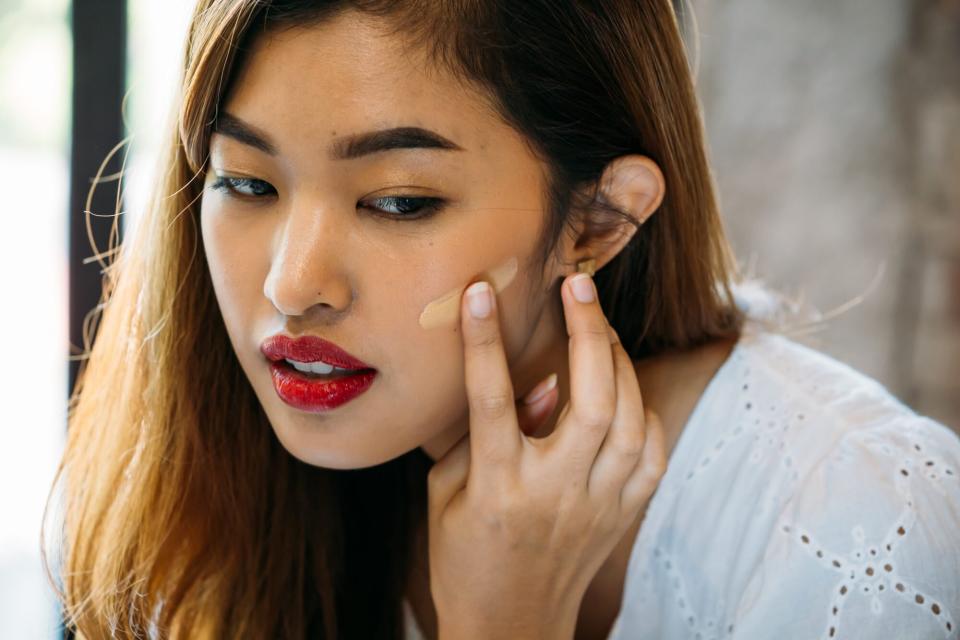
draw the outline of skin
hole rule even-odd
[[[643,404],[659,417],[664,441],[664,454],[667,458],[673,450],[691,413],[707,385],[729,356],[735,345],[736,340],[718,340],[694,349],[666,353],[634,363],[634,370],[643,393]],[[644,505],[591,581],[581,601],[575,625],[574,640],[605,640],[619,612],[630,554],[646,512]],[[431,598],[429,568],[426,562],[421,560],[413,569],[408,596],[419,626],[428,640],[439,637],[437,614]],[[537,411],[528,411],[521,403],[518,412],[523,433],[535,432],[538,437],[545,438],[553,433],[556,422],[549,416],[555,406],[565,404],[569,397],[558,388],[542,400],[543,407]],[[420,537],[418,559],[427,558],[426,538]],[[549,637],[570,637],[565,631]]]
[[[421,327],[428,329],[444,326],[456,325],[460,318],[459,314],[461,298],[465,287],[457,287],[457,288],[430,302],[424,309],[419,319]],[[518,266],[517,258],[515,256],[510,258],[504,263],[482,274],[482,278],[490,284],[496,293],[500,292],[512,283],[516,275]]]
[[[556,426],[555,408],[567,405],[571,383],[567,330],[559,287],[578,260],[594,257],[600,269],[626,245],[634,228],[575,247],[578,232],[566,236],[545,268],[530,263],[544,220],[541,194],[545,167],[516,132],[493,114],[482,91],[457,83],[382,34],[373,19],[349,12],[324,25],[261,36],[222,110],[251,126],[276,149],[274,156],[223,133],[213,133],[201,207],[202,236],[214,289],[234,350],[282,445],[305,463],[336,469],[358,469],[380,464],[418,447],[438,462],[470,431],[462,326],[425,330],[417,322],[426,305],[516,255],[521,266],[512,284],[496,296],[500,337],[514,395],[519,399],[554,371],[559,384],[536,408],[520,410],[520,429],[546,437]],[[353,401],[323,414],[305,413],[285,404],[276,394],[259,343],[275,333],[320,335],[379,370],[372,388]],[[668,454],[696,400],[732,344],[633,363],[645,405],[661,414]],[[601,182],[605,195],[643,221],[657,210],[665,191],[661,171],[649,158],[625,155],[608,165]],[[577,627],[577,638],[599,637],[611,613],[599,605],[621,591],[627,558],[642,517],[640,513],[608,556],[584,596]],[[341,136],[396,126],[418,126],[441,134],[461,150],[395,149],[351,159],[331,159],[326,150]],[[432,610],[424,545],[417,559],[422,570],[408,589],[415,612],[428,637],[437,637],[436,613]],[[442,197],[447,204],[431,216],[415,220],[391,216],[404,205],[385,197]],[[263,181],[235,186],[243,193],[234,196],[213,187],[219,175]]]

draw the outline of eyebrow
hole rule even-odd
[[[398,149],[430,149],[463,151],[461,146],[433,131],[415,126],[403,126],[348,135],[337,138],[333,141],[328,151],[328,157],[333,160],[353,159],[384,151]],[[277,147],[268,136],[257,128],[229,113],[221,111],[214,124],[213,131],[260,150],[272,156],[278,155]]]

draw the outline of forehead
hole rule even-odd
[[[294,140],[306,137],[317,140],[351,132],[400,126],[420,126],[434,130],[467,149],[483,150],[493,139],[516,135],[494,112],[486,95],[476,88],[459,82],[454,76],[429,63],[424,51],[406,48],[403,41],[387,34],[380,19],[349,11],[319,25],[272,31],[257,37],[226,102],[225,110],[251,121],[266,123],[279,139]]]

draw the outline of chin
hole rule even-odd
[[[329,429],[319,421],[312,424],[308,422],[291,420],[289,416],[283,417],[278,421],[268,415],[273,431],[280,443],[288,453],[305,464],[317,467],[340,470],[356,470],[380,465],[404,454],[409,448],[397,448],[395,442],[389,442],[382,438],[357,437],[357,425],[338,425],[335,431]],[[388,450],[383,449],[384,444],[393,446]]]

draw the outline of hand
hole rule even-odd
[[[657,414],[644,408],[632,362],[602,313],[591,278],[578,274],[593,296],[589,302],[578,302],[570,285],[575,276],[567,278],[561,288],[567,332],[570,337],[570,401],[562,408],[555,430],[546,438],[529,438],[521,428],[500,333],[495,297],[490,290],[491,311],[486,318],[472,318],[466,294],[461,302],[466,384],[470,413],[470,430],[428,473],[428,540],[431,589],[441,638],[572,638],[582,598],[593,577],[649,500],[665,469],[664,437]]]

